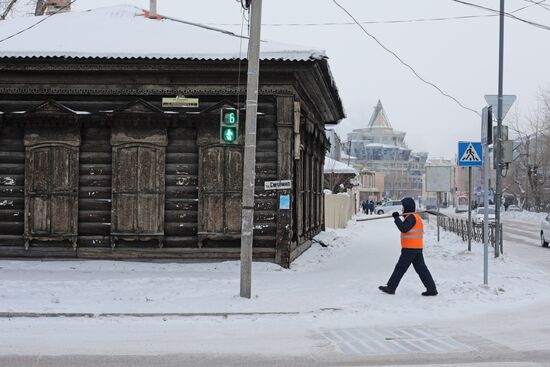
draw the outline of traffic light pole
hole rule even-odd
[[[498,85],[498,98],[497,121],[497,134],[495,148],[496,172],[495,215],[495,257],[499,257],[501,240],[502,242],[500,228],[501,224],[500,215],[500,210],[502,198],[502,123],[503,101],[503,72],[504,38],[504,14],[505,2],[504,0],[500,0],[499,43],[499,62]]]
[[[244,298],[251,298],[251,281],[254,214],[255,165],[256,161],[256,142],[258,98],[260,41],[262,0],[250,0],[250,36],[248,46],[247,98],[246,103],[245,138],[243,174],[242,211],[241,249],[240,296]]]

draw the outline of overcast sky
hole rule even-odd
[[[480,118],[472,112],[464,110],[429,86],[420,81],[394,58],[383,50],[356,26],[349,25],[329,26],[269,26],[268,23],[304,23],[347,22],[351,20],[330,0],[264,0],[262,38],[287,43],[309,46],[326,50],[348,117],[340,123],[337,130],[345,141],[347,132],[357,128],[365,127],[376,103],[380,99],[394,128],[407,132],[406,140],[410,148],[417,151],[428,151],[432,157],[442,156],[452,158],[456,153],[457,140],[480,140]],[[416,69],[418,73],[475,110],[480,110],[485,104],[483,95],[497,93],[498,63],[498,16],[481,18],[397,24],[366,24],[366,29]],[[506,23],[504,94],[517,94],[519,110],[525,113],[536,106],[536,97],[541,88],[550,88],[550,32],[507,18]],[[360,21],[378,21],[472,15],[485,15],[491,13],[446,0],[337,0]],[[158,11],[163,14],[201,23],[241,23],[241,9],[236,0],[158,0]],[[78,0],[73,6],[74,11],[123,3],[148,8],[149,0]],[[550,11],[536,5],[514,14],[550,26]],[[524,0],[506,0],[508,12],[529,4]],[[499,0],[470,0],[498,10]],[[170,42],[185,42],[185,35],[174,34]],[[222,26],[237,32],[241,26]]]

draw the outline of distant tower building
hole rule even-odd
[[[422,194],[424,168],[428,153],[414,153],[407,146],[405,142],[405,132],[394,131],[380,101],[378,101],[367,127],[362,129],[356,129],[348,134],[351,150],[350,154],[357,157],[357,163],[372,171],[384,173],[384,189],[388,197],[395,199],[399,199],[407,195],[418,199]]]
[[[46,5],[45,14],[48,15],[58,12],[66,12],[70,11],[70,5],[71,1],[69,0],[46,0]]]

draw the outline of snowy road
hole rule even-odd
[[[550,308],[550,252],[537,246],[506,240],[504,257],[490,260],[490,287],[482,287],[482,246],[476,243],[470,253],[454,234],[442,233],[441,243],[436,242],[433,227],[428,227],[426,258],[441,293],[435,298],[421,297],[422,285],[411,268],[394,296],[379,293],[377,286],[387,281],[399,254],[399,236],[391,220],[373,222],[351,223],[349,229],[328,231],[319,236],[329,247],[316,244],[288,270],[271,264],[254,263],[252,300],[238,298],[238,263],[184,264],[163,264],[102,262],[36,262],[0,261],[0,314],[19,312],[61,313],[82,312],[97,315],[103,313],[222,313],[226,316],[90,317],[32,318],[0,318],[0,366],[118,366],[122,365],[197,366],[315,366],[408,364],[413,365],[460,363],[464,366],[547,366],[550,359],[550,319],[547,315]],[[278,312],[287,314],[255,315],[236,315],[236,313]]]

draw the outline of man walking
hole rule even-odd
[[[408,197],[400,201],[403,207],[404,221],[401,220],[398,212],[392,213],[396,225],[401,232],[401,255],[389,280],[386,286],[380,286],[379,289],[384,292],[390,294],[394,294],[403,276],[412,263],[414,268],[427,290],[421,294],[424,296],[435,296],[438,294],[435,283],[425,263],[423,255],[423,223],[421,218],[415,211],[415,203],[412,198]]]

